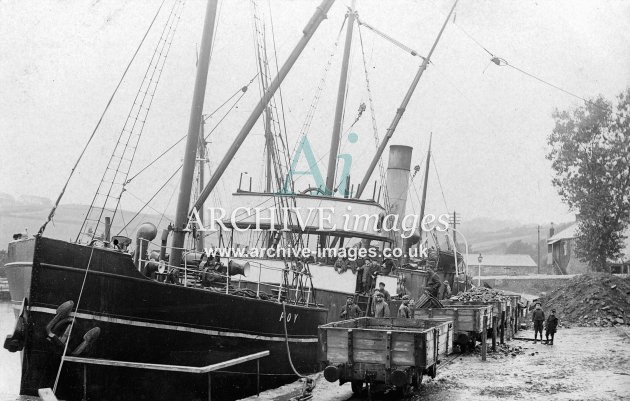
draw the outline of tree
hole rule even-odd
[[[0,267],[3,267],[6,262],[8,257],[7,252],[6,250],[0,250]],[[5,276],[5,272],[4,269],[0,269],[0,277],[1,277]]]
[[[509,244],[506,249],[505,254],[526,254],[531,255],[536,253],[536,252],[533,246],[524,242],[521,240],[516,240]]]
[[[600,97],[570,111],[554,111],[555,127],[547,140],[551,149],[547,157],[551,161],[555,176],[552,181],[561,196],[571,209],[579,213],[577,245],[576,249],[578,257],[596,271],[607,271],[606,260],[621,257],[623,233],[630,223],[630,87],[617,97],[615,104]]]

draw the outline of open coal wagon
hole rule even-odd
[[[471,346],[474,348],[475,342],[479,341],[483,341],[483,326],[484,316],[487,316],[487,327],[491,328],[493,312],[492,305],[448,305],[443,308],[419,308],[413,310],[413,319],[447,319],[453,321],[453,340],[454,344],[459,345],[462,351]]]
[[[406,394],[421,383],[423,375],[435,376],[437,372],[437,364],[446,356],[452,353],[453,327],[453,320],[436,319],[368,318],[364,317],[326,324],[319,327],[319,357],[324,369],[324,377],[330,382],[339,381],[340,385],[351,381],[353,392],[358,393],[367,383],[370,394],[375,386],[394,387]]]

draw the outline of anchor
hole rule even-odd
[[[70,314],[74,308],[74,302],[70,300],[63,303],[57,308],[55,316],[51,320],[46,326],[47,340],[59,347],[63,348],[68,337],[72,321]],[[60,338],[57,334],[62,332],[63,333]]]
[[[47,340],[57,346],[58,350],[63,350],[70,335],[73,319],[70,315],[74,307],[74,302],[69,300],[60,305],[57,309],[56,314],[50,322],[46,326]],[[76,347],[72,353],[73,356],[78,356],[90,350],[100,335],[100,328],[96,326],[86,332],[83,337],[83,341]]]
[[[25,343],[26,330],[28,323],[28,313],[27,309],[28,305],[28,301],[25,297],[22,302],[21,310],[16,322],[14,330],[12,334],[6,336],[4,344],[4,348],[11,352],[22,351],[24,347]]]
[[[98,338],[100,334],[101,329],[97,326],[89,330],[84,334],[82,343],[77,347],[75,349],[72,353],[73,356],[78,356],[84,353],[89,351]]]

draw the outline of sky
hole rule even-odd
[[[582,101],[507,67],[494,65],[485,49],[515,66],[584,98],[602,95],[610,100],[630,84],[630,1],[481,1],[461,0],[390,143],[413,146],[412,165],[422,164],[432,132],[434,165],[430,170],[427,212],[438,214],[456,210],[464,221],[482,217],[542,224],[573,219],[553,187],[546,139],[554,126],[551,114],[555,108],[566,109],[580,105]],[[0,192],[56,198],[158,7],[158,1],[47,1],[2,1],[0,8]],[[374,153],[375,145],[363,59],[364,53],[379,137],[383,137],[421,62],[363,27],[354,34],[341,152],[352,155],[351,181],[359,182]],[[315,98],[320,97],[307,135],[322,172],[326,171],[345,29],[338,37],[348,2],[339,0],[335,4],[283,84],[282,91],[289,149],[293,151]],[[187,132],[194,83],[196,55],[203,22],[204,2],[186,1],[131,170],[131,176]],[[256,75],[252,0],[221,0],[203,113],[211,113]],[[69,185],[62,203],[90,203],[174,0],[167,0],[155,23]],[[451,6],[450,0],[357,0],[358,17],[423,55],[427,54]],[[258,18],[265,21],[269,38],[273,26],[278,64],[282,63],[300,37],[302,29],[319,2],[303,0],[256,0]],[[260,120],[230,165],[209,202],[227,204],[242,172],[252,177],[253,189],[264,189],[263,129]],[[182,143],[130,183],[120,205],[125,209],[136,209],[151,197],[183,160]],[[254,81],[240,102],[210,136],[210,163],[216,165],[259,99],[258,81]],[[150,204],[149,211],[173,213],[179,184],[177,175]],[[410,190],[408,208],[418,211],[422,180],[417,176]],[[210,131],[222,116],[221,110],[208,119],[206,130]],[[361,102],[369,108],[351,128]],[[350,131],[359,135],[356,144],[347,140]],[[297,187],[312,185],[305,179]]]

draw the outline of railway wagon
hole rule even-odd
[[[443,319],[363,318],[354,319],[330,323],[319,327],[319,357],[324,369],[324,376],[330,383],[338,380],[340,384],[351,382],[353,392],[359,393],[366,384],[370,393],[374,387],[394,387],[406,394],[421,383],[423,375],[435,377],[439,361],[452,353],[453,321]]]
[[[487,324],[491,328],[492,322],[492,305],[450,305],[444,308],[421,308],[413,310],[413,317],[416,319],[430,319],[434,318],[443,319],[448,319],[453,321],[453,343],[458,345],[463,349],[470,344],[474,347],[474,342],[482,340],[483,322],[484,315],[488,317]]]
[[[521,310],[521,295],[514,295],[510,294],[505,296],[510,300],[511,306],[511,311],[510,316],[507,323],[510,326],[512,334],[514,334],[519,330]]]
[[[497,329],[500,333],[502,340],[507,322],[507,314],[509,301],[506,299],[502,300],[493,300],[485,302],[477,301],[459,302],[461,301],[443,301],[444,306],[447,307],[468,305],[475,306],[492,306],[492,316],[489,315],[488,320],[488,335],[491,336],[496,320]]]

